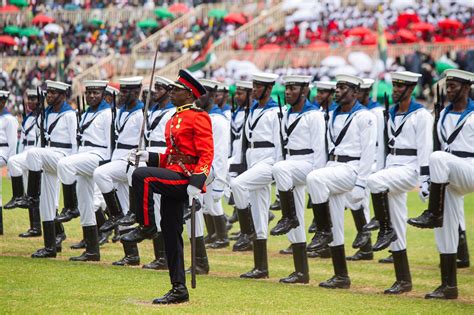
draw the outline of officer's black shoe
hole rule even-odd
[[[317,229],[316,223],[314,219],[313,219],[311,224],[308,229],[308,233],[315,233]]]
[[[458,297],[458,291],[457,286],[452,287],[452,286],[445,285],[441,285],[432,292],[425,295],[425,299],[457,299]]]
[[[420,228],[433,228],[442,227],[443,223],[444,207],[445,194],[446,188],[448,184],[444,183],[437,183],[431,182],[430,187],[430,192],[428,204],[428,209],[423,212],[419,217],[409,219],[407,222],[411,225]]]
[[[308,274],[304,274],[300,272],[296,272],[296,271],[292,273],[287,277],[283,278],[278,281],[281,283],[291,284],[300,283],[305,284],[309,283],[309,276]]]
[[[276,200],[271,204],[269,209],[273,211],[276,211],[281,210],[281,206],[279,198],[276,198],[278,199],[274,199]]]
[[[228,220],[230,224],[231,223],[232,224],[237,222],[238,220],[237,210],[235,207],[231,216],[230,216]]]
[[[410,282],[405,281],[401,280],[402,281],[395,281],[395,283],[388,289],[384,290],[384,294],[401,294],[406,292],[410,292],[412,289],[412,283]]]
[[[279,220],[276,226],[271,230],[270,234],[273,236],[282,235],[287,234],[290,230],[299,226],[299,223],[297,218],[296,217],[292,218],[284,217],[283,218]]]
[[[320,287],[334,289],[338,288],[347,289],[350,287],[351,282],[348,273],[344,245],[334,246],[330,247],[331,254],[334,271],[334,276],[328,280],[319,284]]]
[[[240,275],[240,278],[247,279],[265,279],[269,277],[269,275],[268,270],[262,270],[255,268],[252,269],[252,270],[246,273]]]
[[[310,244],[308,246],[308,251],[316,251],[326,247],[333,241],[333,235],[331,231],[317,231],[313,237]]]
[[[157,237],[157,230],[155,225],[150,225],[149,227],[145,227],[141,226],[134,228],[133,230],[126,234],[122,235],[120,239],[122,241],[120,242],[138,243],[144,240],[145,239],[152,239],[156,237]]]
[[[378,220],[374,217],[365,225],[364,224],[363,231],[365,231],[366,232],[378,230],[380,228],[380,224]]]
[[[247,251],[251,251],[253,248],[252,243],[252,239],[253,237],[246,234],[241,233],[239,238],[233,246],[232,251],[237,252]]]
[[[457,268],[468,268],[470,265],[469,253],[466,235],[466,231],[461,231],[463,230],[459,229],[459,240],[457,252],[457,258],[456,262],[457,264]]]
[[[56,258],[57,254],[56,250],[54,250],[50,248],[41,248],[31,255],[32,258]]]
[[[185,285],[183,284],[178,283],[174,283],[172,289],[167,293],[163,296],[159,298],[153,300],[153,304],[177,304],[187,302],[189,301],[189,296],[188,291]]]
[[[84,239],[86,244],[86,249],[80,256],[72,257],[68,260],[73,261],[100,261],[100,253],[98,239],[98,230],[96,225],[83,227],[82,226]]]
[[[134,213],[129,211],[127,214],[118,220],[117,219],[117,224],[119,225],[126,226],[130,226],[136,223],[136,216]]]
[[[373,260],[374,256],[372,251],[370,252],[365,252],[359,249],[353,256],[350,256],[346,257],[346,260],[351,261],[370,260]]]
[[[112,265],[117,266],[136,266],[140,265],[140,257],[135,255],[126,255],[121,259],[112,263]]]
[[[108,232],[99,232],[99,245],[102,246],[108,242],[109,236],[113,233],[110,231]]]
[[[357,235],[352,244],[352,247],[355,249],[361,248],[362,247],[370,240],[371,234],[370,232],[358,232]]]
[[[55,234],[56,234],[54,221],[42,221],[44,237],[44,248],[41,248],[31,255],[32,258],[55,258],[57,254],[57,250],[55,242]]]
[[[380,251],[386,249],[393,242],[397,240],[397,236],[393,228],[389,227],[381,227],[378,233],[377,240],[373,247],[373,251]]]
[[[17,198],[16,203],[16,207],[26,209],[28,208],[30,204],[29,199],[27,196],[21,196],[23,197]]]
[[[241,231],[236,231],[238,232],[231,232],[229,238],[229,240],[233,241],[237,241],[240,237],[241,235]]]
[[[441,280],[442,282],[440,286],[432,292],[425,295],[425,299],[457,299],[458,295],[457,283],[456,254],[440,254]]]
[[[12,195],[13,195],[11,200],[2,207],[5,209],[12,209],[18,207],[18,203],[24,195],[24,191],[23,178],[22,176],[12,176],[11,178],[12,190]]]
[[[78,243],[74,244],[70,246],[70,248],[76,250],[81,249],[85,249],[86,247],[86,243],[84,239],[83,239]]]
[[[292,255],[293,253],[292,245],[290,243],[290,246],[288,248],[280,250],[279,253],[283,255]]]
[[[394,255],[389,255],[388,257],[384,258],[378,260],[379,263],[388,264],[392,264],[394,263],[393,256]]]
[[[38,237],[42,235],[41,229],[33,228],[31,228],[27,230],[27,232],[22,233],[17,236],[24,238],[34,237]]]
[[[428,228],[430,229],[438,227],[442,227],[443,221],[443,216],[440,216],[428,210],[425,210],[421,215],[415,218],[412,218],[408,219],[407,223],[415,227],[420,228]]]
[[[162,257],[163,258],[156,259],[154,260],[148,264],[143,265],[142,268],[146,269],[163,270],[168,270],[168,266],[167,263],[166,258]]]
[[[331,258],[331,252],[329,246],[328,247],[315,251],[307,251],[307,254],[309,258],[320,258],[324,259]]]
[[[90,261],[100,261],[100,255],[99,255],[95,253],[89,253],[86,251],[84,251],[80,256],[72,257],[70,257],[69,261],[83,261],[81,262]]]
[[[341,289],[349,289],[351,284],[350,278],[347,276],[339,276],[335,275],[326,281],[320,283],[319,286],[320,287],[334,289],[338,288]]]

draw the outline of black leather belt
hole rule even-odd
[[[268,141],[257,141],[255,142],[250,142],[249,144],[249,148],[272,148],[276,146],[272,143]]]
[[[298,149],[292,150],[294,149],[288,149],[287,151],[290,156],[302,155],[306,155],[314,153],[315,152],[311,149]]]
[[[25,138],[22,143],[25,147],[26,146],[35,145],[35,141],[33,140],[29,141],[28,142]]]
[[[0,147],[8,147],[8,143],[0,143]]]
[[[166,142],[162,141],[150,141],[148,146],[153,147],[166,147]]]
[[[83,146],[91,147],[106,148],[107,148],[107,146],[103,146],[101,145],[95,144],[89,141],[84,141],[83,144]]]
[[[130,150],[135,149],[139,146],[137,145],[130,145],[126,144],[118,143],[117,144],[116,148],[119,149],[123,149]]]
[[[53,147],[60,148],[70,149],[72,148],[72,144],[68,143],[63,143],[51,141],[49,141],[48,144],[49,147]]]
[[[402,156],[416,156],[417,154],[417,149],[403,149],[392,148],[390,149],[390,153],[391,155]]]
[[[474,157],[474,153],[470,152],[462,151],[450,151],[452,152],[448,152],[458,157],[463,158],[470,158]]]
[[[329,160],[332,161],[344,163],[352,161],[360,160],[360,157],[354,157],[342,155],[335,155],[331,154],[329,157]]]

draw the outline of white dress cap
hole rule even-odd
[[[38,93],[37,89],[27,89],[26,91],[26,95],[29,96],[38,96],[37,91]]]
[[[138,86],[142,84],[143,77],[141,76],[134,76],[136,77],[131,77],[123,78],[119,79],[119,83],[121,87],[132,86]]]
[[[392,82],[402,83],[409,84],[415,84],[419,81],[417,80],[422,76],[421,74],[408,71],[401,71],[397,72],[392,72],[391,74]]]
[[[358,77],[353,75],[343,74],[338,74],[340,75],[336,75],[336,79],[337,83],[347,83],[355,86],[359,86],[360,87],[365,82],[360,78]]]
[[[375,81],[373,79],[365,78],[363,80],[363,84],[361,85],[361,89],[370,89]]]
[[[222,91],[227,92],[229,91],[229,87],[224,83],[220,82],[217,83],[219,83],[217,89],[218,91]]]
[[[236,88],[249,89],[253,89],[253,85],[251,81],[241,81],[239,80],[235,82],[236,86]]]
[[[67,91],[70,87],[71,86],[67,84],[62,82],[56,81],[46,80],[47,89],[53,89],[63,91]]]
[[[218,89],[220,82],[214,80],[204,79],[200,79],[198,80],[205,88],[214,89]]]
[[[335,90],[336,86],[336,82],[326,81],[315,81],[314,83],[315,87],[319,90]]]
[[[168,87],[168,86],[173,84],[174,82],[171,80],[165,77],[161,76],[155,76],[155,84],[163,85]]]
[[[311,76],[297,75],[287,75],[282,78],[285,85],[308,85],[311,81],[312,77]]]
[[[259,73],[254,73],[253,76],[252,80],[255,82],[263,84],[267,84],[273,85],[278,78],[279,77],[277,74],[261,72],[257,72]]]
[[[466,71],[455,69],[448,69],[443,72],[444,76],[445,74],[446,80],[456,80],[461,82],[470,83],[474,82],[474,73]]]
[[[85,88],[87,89],[102,88],[106,88],[108,81],[100,80],[85,80],[84,83]]]

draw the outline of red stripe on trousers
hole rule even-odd
[[[144,193],[143,202],[144,222],[144,226],[148,226],[149,224],[148,207],[148,197],[149,183],[158,181],[166,185],[181,185],[188,184],[189,180],[185,179],[186,180],[170,180],[154,177],[146,177],[144,181]]]

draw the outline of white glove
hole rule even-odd
[[[138,156],[139,158],[139,162],[148,162],[149,158],[149,152],[145,150],[142,150],[132,149],[129,154],[128,161],[134,166],[137,159]]]
[[[422,202],[426,202],[428,198],[430,193],[429,189],[430,185],[429,181],[423,181],[419,188],[419,192],[418,193],[419,197]]]
[[[196,187],[192,185],[188,185],[187,188],[187,193],[189,197],[189,204],[191,207],[193,199],[198,197],[201,193],[201,189]]]
[[[351,192],[351,196],[353,204],[354,203],[358,203],[362,201],[366,196],[365,189],[361,187],[357,186],[355,186]]]

